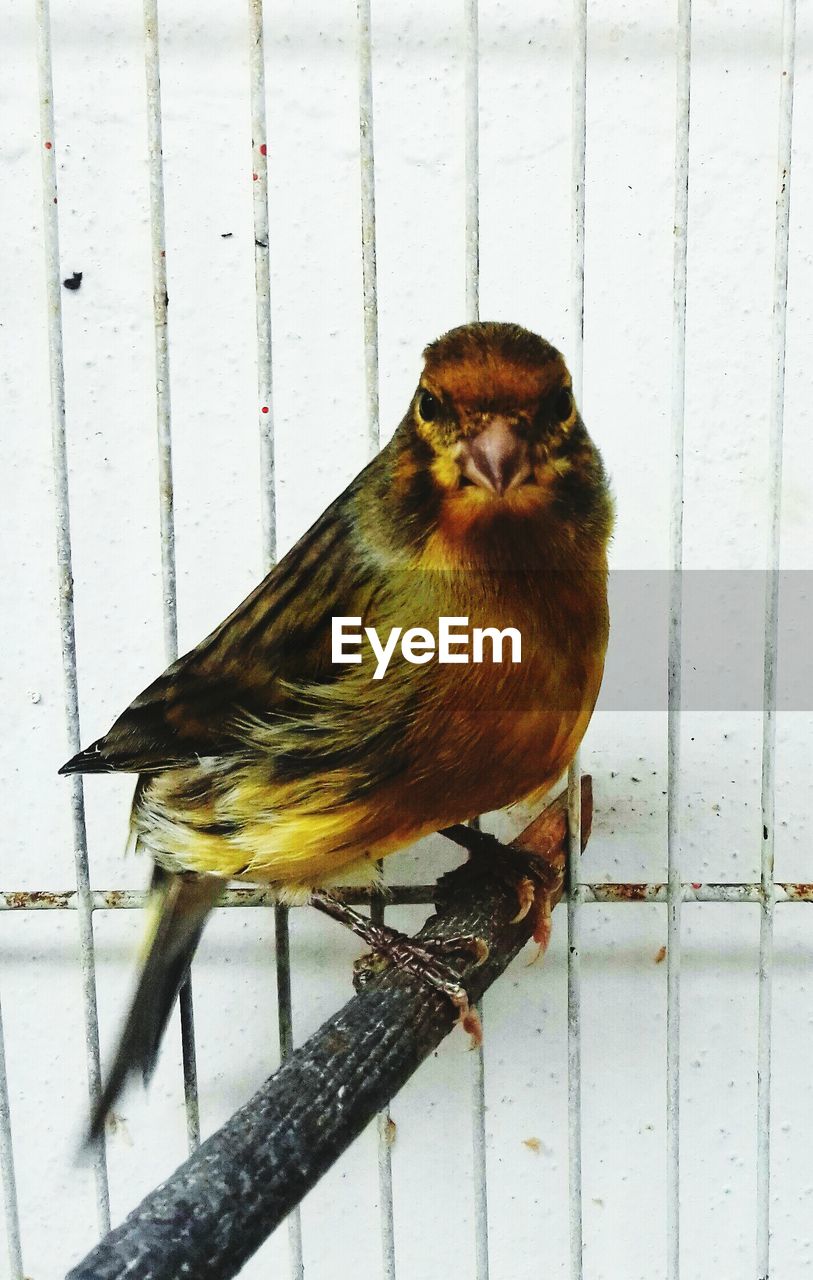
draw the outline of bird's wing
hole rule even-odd
[[[336,669],[331,670],[330,636],[332,615],[362,615],[375,589],[374,574],[364,564],[354,526],[353,496],[358,480],[341,495],[237,609],[197,647],[179,659],[133,701],[104,736],[64,764],[59,773],[111,772],[150,772],[182,766],[199,757],[234,754],[245,749],[245,736],[237,731],[239,722],[247,717],[265,717],[283,704],[290,686],[335,677]]]

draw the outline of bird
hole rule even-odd
[[[60,774],[126,772],[138,774],[131,812],[131,842],[153,860],[145,957],[107,1083],[90,1122],[94,1137],[130,1074],[151,1075],[167,1023],[208,917],[230,880],[264,885],[282,903],[331,901],[336,885],[377,883],[379,860],[430,833],[546,793],[569,766],[585,733],[599,693],[608,638],[607,559],[615,509],[603,461],[581,418],[565,358],[547,340],[516,324],[492,321],[454,327],[424,348],[422,371],[405,415],[387,444],[223,623],[141,692],[104,735],[63,765]],[[334,662],[333,619],[356,619],[386,637],[392,628],[434,630],[441,618],[493,629],[515,628],[523,638],[520,661],[416,661],[395,650],[383,678],[373,679],[369,662]]]

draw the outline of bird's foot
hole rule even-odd
[[[472,936],[460,936],[447,939],[425,939],[420,942],[395,930],[386,929],[387,937],[371,941],[372,953],[361,957],[354,963],[354,985],[360,990],[373,978],[392,965],[414,975],[433,989],[445,995],[457,1009],[459,1023],[471,1037],[473,1047],[482,1043],[482,1028],[477,1010],[470,1005],[467,993],[455,968],[446,959],[462,953],[471,957],[476,965],[482,964],[488,956],[488,946],[482,939]]]
[[[536,962],[546,951],[552,933],[552,900],[561,889],[564,866],[558,867],[541,857],[512,845],[505,845],[494,837],[476,828],[458,824],[440,832],[466,849],[469,855],[469,862],[457,870],[462,874],[496,874],[509,890],[517,895],[518,909],[511,922],[519,923],[532,913],[533,925],[533,938],[539,948],[531,963]]]
[[[550,885],[543,885],[539,879],[527,875],[521,877],[515,885],[519,903],[519,909],[516,915],[512,918],[511,923],[519,923],[533,911],[533,939],[538,945],[538,949],[528,964],[533,964],[543,957],[549,944],[552,932],[552,910]]]
[[[347,926],[371,947],[371,954],[362,957],[354,963],[354,986],[360,990],[391,965],[411,974],[447,997],[458,1010],[460,1023],[471,1036],[474,1046],[482,1041],[482,1030],[476,1009],[472,1008],[458,972],[448,960],[452,956],[467,955],[479,966],[488,958],[488,946],[482,939],[472,936],[458,936],[446,939],[425,939],[418,941],[386,925],[375,922],[328,894],[318,891],[311,899],[312,905]]]

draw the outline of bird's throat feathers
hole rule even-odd
[[[378,502],[360,513],[360,525],[378,550],[392,553],[406,567],[433,569],[495,569],[530,570],[577,567],[603,569],[612,523],[612,504],[601,459],[580,419],[570,432],[566,447],[548,457],[537,473],[536,481],[497,497],[476,486],[459,487],[453,484],[453,462],[444,454],[435,454],[406,418],[378,460]]]

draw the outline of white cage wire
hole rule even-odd
[[[582,1122],[582,980],[585,904],[640,901],[666,905],[665,1266],[667,1280],[690,1274],[681,1264],[681,1110],[681,967],[683,902],[753,904],[759,907],[757,1049],[754,1178],[755,1229],[749,1222],[741,1260],[708,1274],[768,1278],[771,1237],[772,956],[776,905],[813,901],[813,884],[775,879],[778,630],[784,402],[796,15],[794,0],[786,0],[775,16],[780,45],[772,54],[778,97],[779,138],[775,209],[768,465],[765,498],[768,513],[767,590],[764,618],[765,654],[761,752],[759,878],[687,881],[681,854],[685,820],[681,693],[682,583],[687,355],[687,255],[690,231],[690,87],[692,83],[692,16],[690,0],[679,0],[667,23],[673,24],[672,71],[676,86],[673,167],[674,208],[671,343],[671,446],[669,566],[673,571],[669,618],[668,663],[666,878],[641,882],[585,881],[579,847],[579,765],[569,778],[571,840],[567,927],[567,1091],[570,1279],[619,1273],[585,1261],[583,1153],[592,1133]],[[68,266],[60,257],[60,102],[53,89],[51,22],[48,0],[36,0],[44,238],[59,602],[67,739],[63,756],[80,749],[79,686],[73,590],[65,368],[63,356],[62,279]],[[269,220],[269,137],[265,103],[274,103],[274,84],[267,86],[264,32],[276,21],[259,0],[249,0],[247,33],[250,128],[242,143],[252,182],[256,314],[257,422],[259,430],[263,560],[269,566],[277,556],[275,397],[272,388],[272,227]],[[178,653],[168,282],[164,184],[158,9],[155,0],[143,0],[154,333],[164,657],[170,662]],[[92,887],[82,778],[70,779],[70,802],[77,885],[71,890],[5,887],[0,897],[3,912],[72,911],[78,925],[89,1098],[97,1098],[101,1075],[93,912],[141,906],[141,891]],[[362,443],[368,457],[379,448],[379,320],[376,260],[376,151],[374,145],[374,38],[370,0],[359,0],[356,16],[363,353],[366,412]],[[580,401],[584,350],[586,183],[588,159],[589,29],[587,0],[577,0],[565,25],[570,52],[570,277],[568,357]],[[457,34],[463,65],[465,319],[480,315],[480,66],[477,0],[464,0]],[[23,1280],[27,1241],[38,1228],[19,1213],[14,1161],[26,1161],[26,1136],[15,1121],[0,1021],[0,1150],[10,1277]],[[470,1063],[472,1243],[472,1275],[489,1277],[487,1074],[483,1052],[477,1051]],[[391,1127],[385,1115],[379,1126],[377,1171],[382,1276],[401,1274],[397,1261]],[[274,908],[279,1049],[283,1058],[294,1044],[288,911]],[[187,1136],[192,1149],[201,1134],[191,991],[185,991],[181,1012]],[[99,1232],[111,1225],[109,1178],[104,1145],[92,1158]],[[302,1223],[298,1211],[289,1221],[290,1275],[320,1274],[319,1267],[305,1268]],[[392,885],[393,906],[429,903],[429,885]],[[263,906],[264,892],[235,888],[226,899],[229,907]],[[600,407],[587,401],[586,415],[601,443]],[[487,13],[496,25],[513,6],[494,5]],[[503,1262],[492,1269],[510,1275]]]

